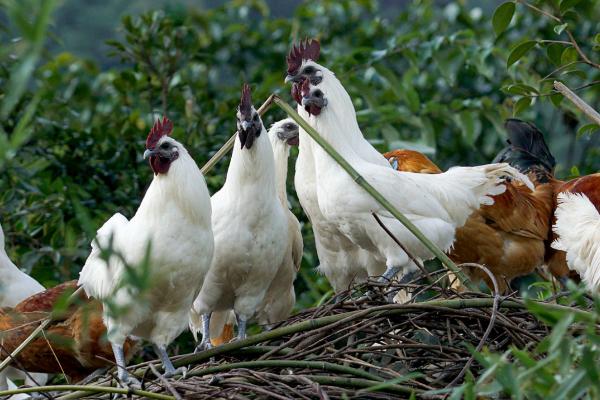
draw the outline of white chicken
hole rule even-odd
[[[267,133],[257,112],[251,104],[250,87],[244,85],[237,115],[238,134],[224,185],[212,198],[213,212],[213,230],[215,238],[215,253],[214,260],[200,293],[194,304],[190,327],[194,333],[202,330],[203,338],[199,348],[209,345],[210,312],[228,313],[232,308],[237,316],[238,339],[246,338],[246,322],[257,314],[273,280],[286,258],[289,240],[289,220],[287,206],[283,206],[277,192],[273,151]],[[202,326],[198,321],[202,315]]]
[[[551,244],[554,249],[565,251],[567,264],[570,269],[576,271],[585,283],[590,291],[597,292],[600,288],[600,215],[596,207],[584,193],[576,193],[564,192],[558,194],[558,205],[555,213],[556,221],[553,227],[554,232],[560,237]]]
[[[310,137],[300,128],[299,154],[297,160],[295,170],[295,187],[301,204],[312,225],[317,253],[320,263],[318,270],[326,276],[336,293],[347,290],[352,283],[364,282],[369,275],[381,275],[385,269],[385,259],[366,251],[355,245],[340,231],[338,226],[325,218],[320,210],[317,195],[317,174]],[[295,81],[291,92],[298,103],[298,111],[302,112],[300,87],[303,80],[302,76],[294,76],[301,66],[304,59],[316,60],[319,56],[320,48],[318,41],[312,40],[293,47],[287,59],[288,67],[288,76],[285,81]],[[347,140],[353,142],[362,158],[386,168],[391,167],[377,150],[370,145],[359,131],[353,108],[352,113],[343,122]],[[314,74],[313,80],[316,82],[323,77],[315,70],[309,68],[307,73]]]
[[[298,146],[299,127],[290,117],[272,125],[268,132],[269,137],[273,151],[275,164],[276,184],[279,199],[283,208],[287,209],[288,229],[288,239],[285,257],[276,274],[257,313],[257,319],[260,324],[270,325],[288,318],[295,304],[295,293],[293,283],[302,261],[303,243],[299,221],[289,208],[286,189],[290,146]]]
[[[462,226],[470,214],[482,204],[494,204],[490,196],[502,193],[506,189],[501,183],[506,176],[524,181],[532,188],[531,182],[523,175],[506,164],[493,164],[475,167],[456,167],[437,175],[398,172],[373,161],[363,155],[367,152],[362,147],[371,145],[365,141],[359,142],[355,137],[362,134],[356,122],[355,111],[350,97],[334,74],[326,68],[316,63],[310,55],[300,53],[289,54],[293,62],[286,79],[293,81],[297,85],[293,92],[302,95],[300,113],[359,173],[414,224],[427,237],[443,250],[448,250],[453,242],[456,228]],[[376,212],[388,228],[417,258],[424,260],[432,258],[433,254],[407,229],[365,191],[318,145],[307,135],[301,132],[300,143],[306,142],[310,145],[314,159],[318,206],[325,220],[335,227],[355,245],[373,254],[375,258],[385,260],[385,271],[382,275],[383,280],[391,279],[401,272],[406,273],[415,271],[416,267],[405,252],[375,222],[371,213]]]
[[[182,144],[171,138],[172,123],[164,117],[162,121],[157,121],[147,138],[144,158],[148,157],[154,177],[134,217],[129,221],[122,215],[117,213],[99,229],[90,254],[80,274],[79,284],[83,286],[87,294],[102,300],[104,307],[104,318],[119,370],[119,379],[125,384],[136,381],[126,372],[123,351],[123,343],[127,337],[133,336],[149,340],[153,345],[163,364],[166,377],[177,373],[165,349],[188,325],[189,313],[194,300],[199,292],[212,261],[213,251],[213,237],[211,225],[211,207],[209,193],[201,172]],[[147,274],[149,283],[146,288],[134,288],[128,281],[134,273]],[[103,253],[109,248],[114,251],[107,259]]]
[[[33,278],[19,269],[11,260],[8,255],[5,248],[5,234],[0,224],[0,307],[13,307],[23,300],[30,296],[45,290],[43,286]],[[30,373],[33,380],[20,370],[9,366],[0,373],[0,390],[5,390],[12,384],[11,380],[16,380],[23,379],[26,385],[32,386],[36,384],[41,385],[45,384],[48,378],[47,374],[37,373]],[[14,395],[11,399],[17,399]]]
[[[289,242],[284,261],[280,266],[256,314],[256,320],[260,323],[268,326],[285,319],[290,315],[295,303],[295,293],[293,283],[302,260],[303,244],[299,221],[292,212],[288,209]],[[273,150],[275,164],[276,186],[279,198],[283,207],[288,208],[288,204],[286,187],[290,146],[298,146],[299,127],[293,119],[288,118],[274,123],[269,130],[268,134]],[[212,346],[224,343],[231,339],[235,317],[233,313],[228,314],[222,313],[213,313],[210,323],[210,335]]]

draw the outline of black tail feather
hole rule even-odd
[[[523,173],[527,173],[534,172],[552,176],[556,162],[545,141],[542,132],[533,124],[517,119],[508,119],[505,123],[508,137],[507,141],[508,145],[495,157],[494,162],[506,162],[516,168]]]

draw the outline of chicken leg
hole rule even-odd
[[[200,343],[196,346],[195,353],[201,351],[210,349],[212,346],[210,339],[210,322],[211,314],[202,314],[202,339]]]
[[[241,340],[245,339],[247,335],[246,334],[247,318],[241,316],[236,313],[237,322],[238,326],[238,333],[237,340]]]
[[[141,383],[134,377],[130,376],[126,368],[126,361],[125,359],[123,345],[118,345],[113,343],[112,346],[113,351],[118,370],[118,378],[121,383],[126,387],[131,387],[133,386],[141,388]]]
[[[154,345],[155,351],[163,363],[164,371],[163,377],[168,378],[180,373],[185,377],[188,368],[182,367],[175,369],[167,353],[165,346]]]

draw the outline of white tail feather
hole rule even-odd
[[[600,287],[600,214],[585,194],[569,193],[561,193],[557,195],[558,205],[555,212],[556,222],[553,227],[554,232],[560,237],[550,245],[555,249],[566,252],[567,263],[570,269],[576,271],[591,291],[597,291]]]

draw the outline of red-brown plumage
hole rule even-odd
[[[507,290],[508,284],[513,278],[531,273],[537,267],[543,264],[545,251],[544,244],[547,239],[550,228],[550,217],[553,211],[553,188],[551,184],[540,184],[536,180],[532,173],[530,177],[536,186],[534,193],[522,183],[506,183],[507,189],[504,193],[494,197],[495,205],[482,207],[471,215],[463,227],[457,229],[454,245],[448,256],[456,263],[476,263],[484,265],[493,273],[502,292]],[[396,161],[398,170],[407,172],[428,173],[441,173],[440,169],[424,155],[416,151],[404,150],[396,150],[383,154],[387,159]],[[490,278],[481,269],[469,268],[464,270],[475,280],[483,280],[489,287],[493,287]]]
[[[106,337],[106,328],[102,320],[102,304],[96,300],[87,299],[83,293],[78,300],[63,313],[55,315],[55,319],[44,331],[45,337],[41,335],[30,343],[16,358],[13,365],[31,372],[58,373],[64,372],[73,381],[80,380],[98,368],[114,365],[114,358],[110,344]],[[15,307],[0,309],[0,329],[3,347],[0,358],[4,358],[7,352],[12,352],[38,325],[43,320],[48,317],[58,299],[66,299],[77,287],[77,281],[71,281],[32,296],[24,300]],[[128,340],[124,346],[126,357],[131,358],[135,349],[135,342]]]

